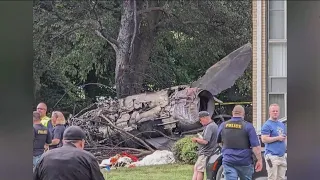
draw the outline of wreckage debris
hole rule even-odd
[[[104,159],[100,164],[99,166],[102,167],[109,169],[120,167],[128,167],[130,168],[140,166],[141,166],[161,165],[175,163],[175,159],[173,153],[169,151],[165,150],[161,151],[157,150],[152,154],[146,156],[140,161],[138,161],[138,158],[133,155],[125,153],[121,154],[118,154],[108,159]]]
[[[152,143],[151,139],[162,137],[175,141],[175,135],[202,127],[198,120],[198,112],[205,110],[209,112],[211,116],[218,115],[215,110],[214,103],[218,101],[214,96],[233,85],[237,79],[241,76],[251,61],[252,55],[251,43],[248,43],[233,52],[208,69],[205,75],[192,84],[168,88],[157,92],[137,94],[120,99],[103,98],[98,102],[91,105],[69,119],[69,124],[82,127],[86,132],[87,137],[86,142],[86,147],[92,152],[97,154],[101,153],[101,158],[110,157],[122,151],[120,147],[130,147],[133,152],[140,153],[146,155],[151,153],[158,149],[170,149],[170,143],[166,141],[161,141],[161,143]]]

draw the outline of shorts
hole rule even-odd
[[[204,155],[200,155],[199,157],[198,155],[198,158],[195,164],[195,169],[199,172],[204,172],[206,168],[206,162],[208,157]]]

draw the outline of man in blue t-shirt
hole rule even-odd
[[[217,143],[219,143],[222,147],[222,164],[225,172],[225,176],[227,180],[238,180],[238,176],[242,180],[251,180],[254,172],[253,161],[253,152],[257,160],[255,168],[256,172],[261,171],[263,164],[262,165],[261,148],[260,143],[258,137],[254,128],[252,124],[244,120],[245,110],[241,105],[236,105],[232,112],[233,117],[228,121],[224,122],[219,126]]]
[[[269,108],[269,114],[270,118],[266,121],[262,128],[261,137],[262,142],[265,143],[265,151],[266,167],[268,174],[268,180],[284,180],[287,168],[286,155],[285,157],[286,149],[286,142],[285,144],[287,132],[286,131],[286,126],[282,122],[278,121],[280,108],[278,104],[271,104]]]

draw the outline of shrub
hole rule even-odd
[[[191,138],[195,136],[187,136],[177,141],[174,146],[173,151],[175,157],[177,161],[188,164],[193,164],[196,162],[197,158],[197,144],[192,142],[191,139]]]

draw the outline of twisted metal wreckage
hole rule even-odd
[[[168,88],[157,92],[145,93],[134,95],[121,99],[105,99],[98,102],[85,109],[77,115],[69,119],[69,124],[81,126],[87,132],[87,150],[91,151],[97,156],[103,159],[115,154],[118,150],[125,150],[139,156],[145,155],[151,153],[156,149],[170,149],[175,141],[180,138],[185,134],[199,132],[202,128],[198,120],[198,111],[207,110],[215,121],[230,117],[224,114],[219,114],[215,109],[215,102],[223,103],[214,96],[224,90],[231,87],[235,82],[244,72],[250,63],[252,56],[252,51],[251,44],[248,43],[234,51],[215,64],[206,71],[205,75],[190,85],[185,85]]]

